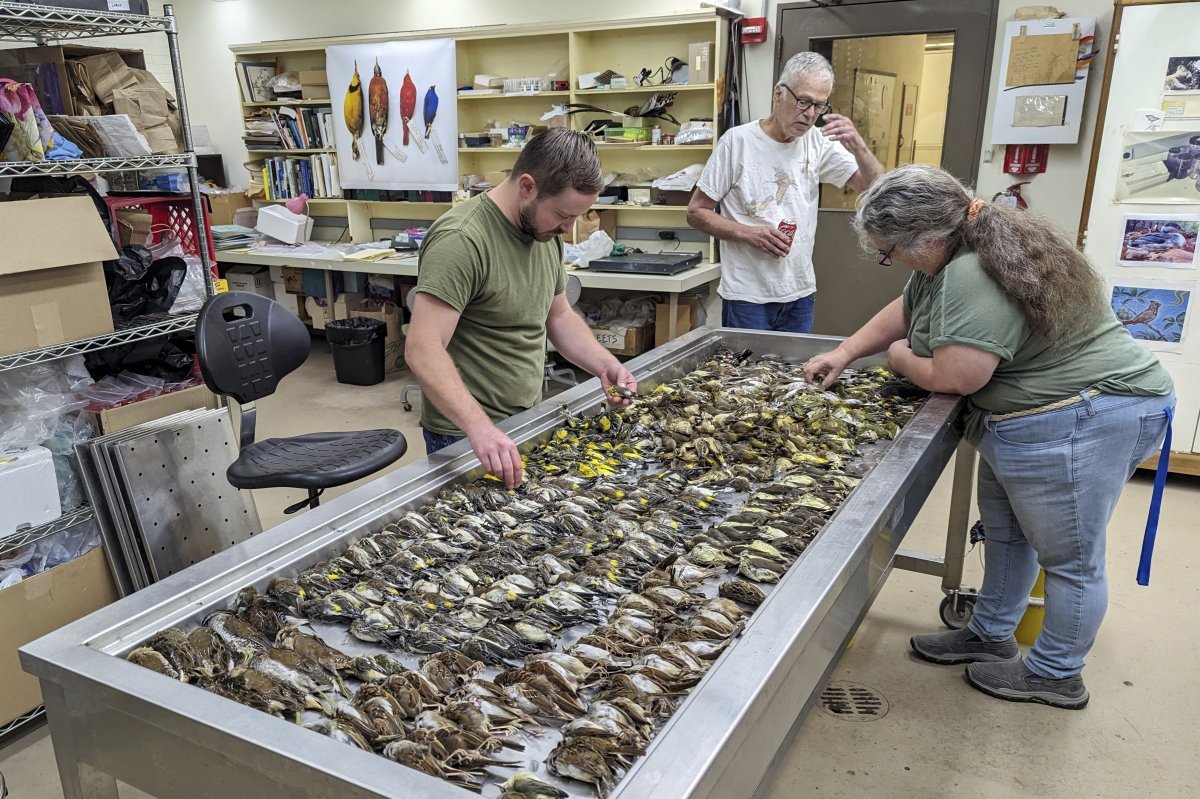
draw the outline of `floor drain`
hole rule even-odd
[[[819,704],[823,711],[832,716],[843,720],[859,722],[874,721],[886,715],[890,707],[885,697],[875,689],[862,683],[846,681],[833,681],[822,692]]]

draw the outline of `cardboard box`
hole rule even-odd
[[[225,277],[230,291],[238,291],[252,293],[275,300],[274,290],[269,271],[266,267],[241,265],[233,265],[226,270]]]
[[[77,63],[86,58],[106,53],[114,53],[130,68],[145,69],[146,63],[142,51],[69,44],[65,45],[31,46],[0,50],[0,75],[22,82],[32,83],[45,114],[64,114],[72,116],[99,115],[104,113],[99,100],[78,70]]]
[[[221,400],[204,385],[201,385],[90,414],[101,435],[119,432],[140,424],[184,411],[202,409],[217,409]]]
[[[397,372],[406,368],[404,357],[404,338],[402,330],[402,316],[399,306],[392,304],[370,307],[362,307],[362,303],[358,303],[349,312],[351,317],[361,317],[383,321],[387,326],[384,355],[385,367],[385,374]]]
[[[331,98],[327,74],[324,70],[301,70],[298,75],[301,86],[301,98],[307,100],[319,100]]]
[[[271,265],[269,269],[272,282],[277,286],[276,295],[276,300],[282,302],[282,294],[286,292],[290,294],[303,294],[303,272],[301,268],[278,265]]]
[[[650,194],[650,203],[657,205],[685,207],[689,204],[693,192],[689,190],[664,190],[651,187]]]
[[[330,310],[325,300],[309,296],[303,298],[306,311],[314,330],[324,330],[327,324],[332,318],[345,319],[350,316],[350,309],[361,304],[363,298],[360,294],[344,293],[337,297],[334,304],[334,316],[330,316]]]
[[[713,48],[713,43],[709,42],[689,43],[688,72],[688,84],[704,84],[713,82],[712,58]]]
[[[617,355],[631,356],[640,354],[646,351],[654,340],[655,325],[644,325],[636,327],[616,326],[597,327],[593,326],[589,328],[599,343],[611,352]]]
[[[78,558],[26,579],[15,585],[0,591],[0,683],[4,688],[0,693],[0,726],[42,704],[38,680],[21,669],[17,649],[118,599],[103,548],[98,547]]]
[[[237,209],[251,206],[251,201],[241,191],[225,193],[203,195],[208,205],[210,225],[227,225],[234,224],[233,219]]]
[[[112,333],[114,328],[101,261],[117,259],[117,251],[89,196],[80,196],[0,203],[0,230],[6,231],[5,253],[0,262],[0,356],[50,346],[78,339]]]
[[[704,323],[700,318],[703,311],[702,301],[698,298],[681,298],[678,302],[676,310],[676,338],[700,326]],[[670,304],[662,303],[656,305],[655,333],[654,346],[659,347],[668,342],[670,319]]]

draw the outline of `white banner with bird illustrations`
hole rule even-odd
[[[458,188],[456,73],[456,52],[453,38],[331,46],[326,49],[326,70],[335,107],[335,139],[342,187],[369,189],[454,191]],[[336,112],[337,99],[342,99],[342,115]]]

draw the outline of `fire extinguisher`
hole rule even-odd
[[[1017,145],[1011,144],[1006,146],[1004,161],[1004,171],[1009,174],[1019,175],[1028,174],[1038,174],[1046,171],[1049,148],[1048,144],[1032,145]]]

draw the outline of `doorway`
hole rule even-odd
[[[777,26],[775,77],[789,57],[804,50],[818,51],[834,64],[835,82],[830,101],[836,112],[850,117],[872,150],[886,168],[915,162],[941,165],[971,185],[977,176],[995,30],[998,0],[823,0],[780,5]],[[850,224],[857,193],[823,184],[813,258],[818,288],[813,333],[849,336],[902,291],[909,272],[881,267],[862,252]]]

